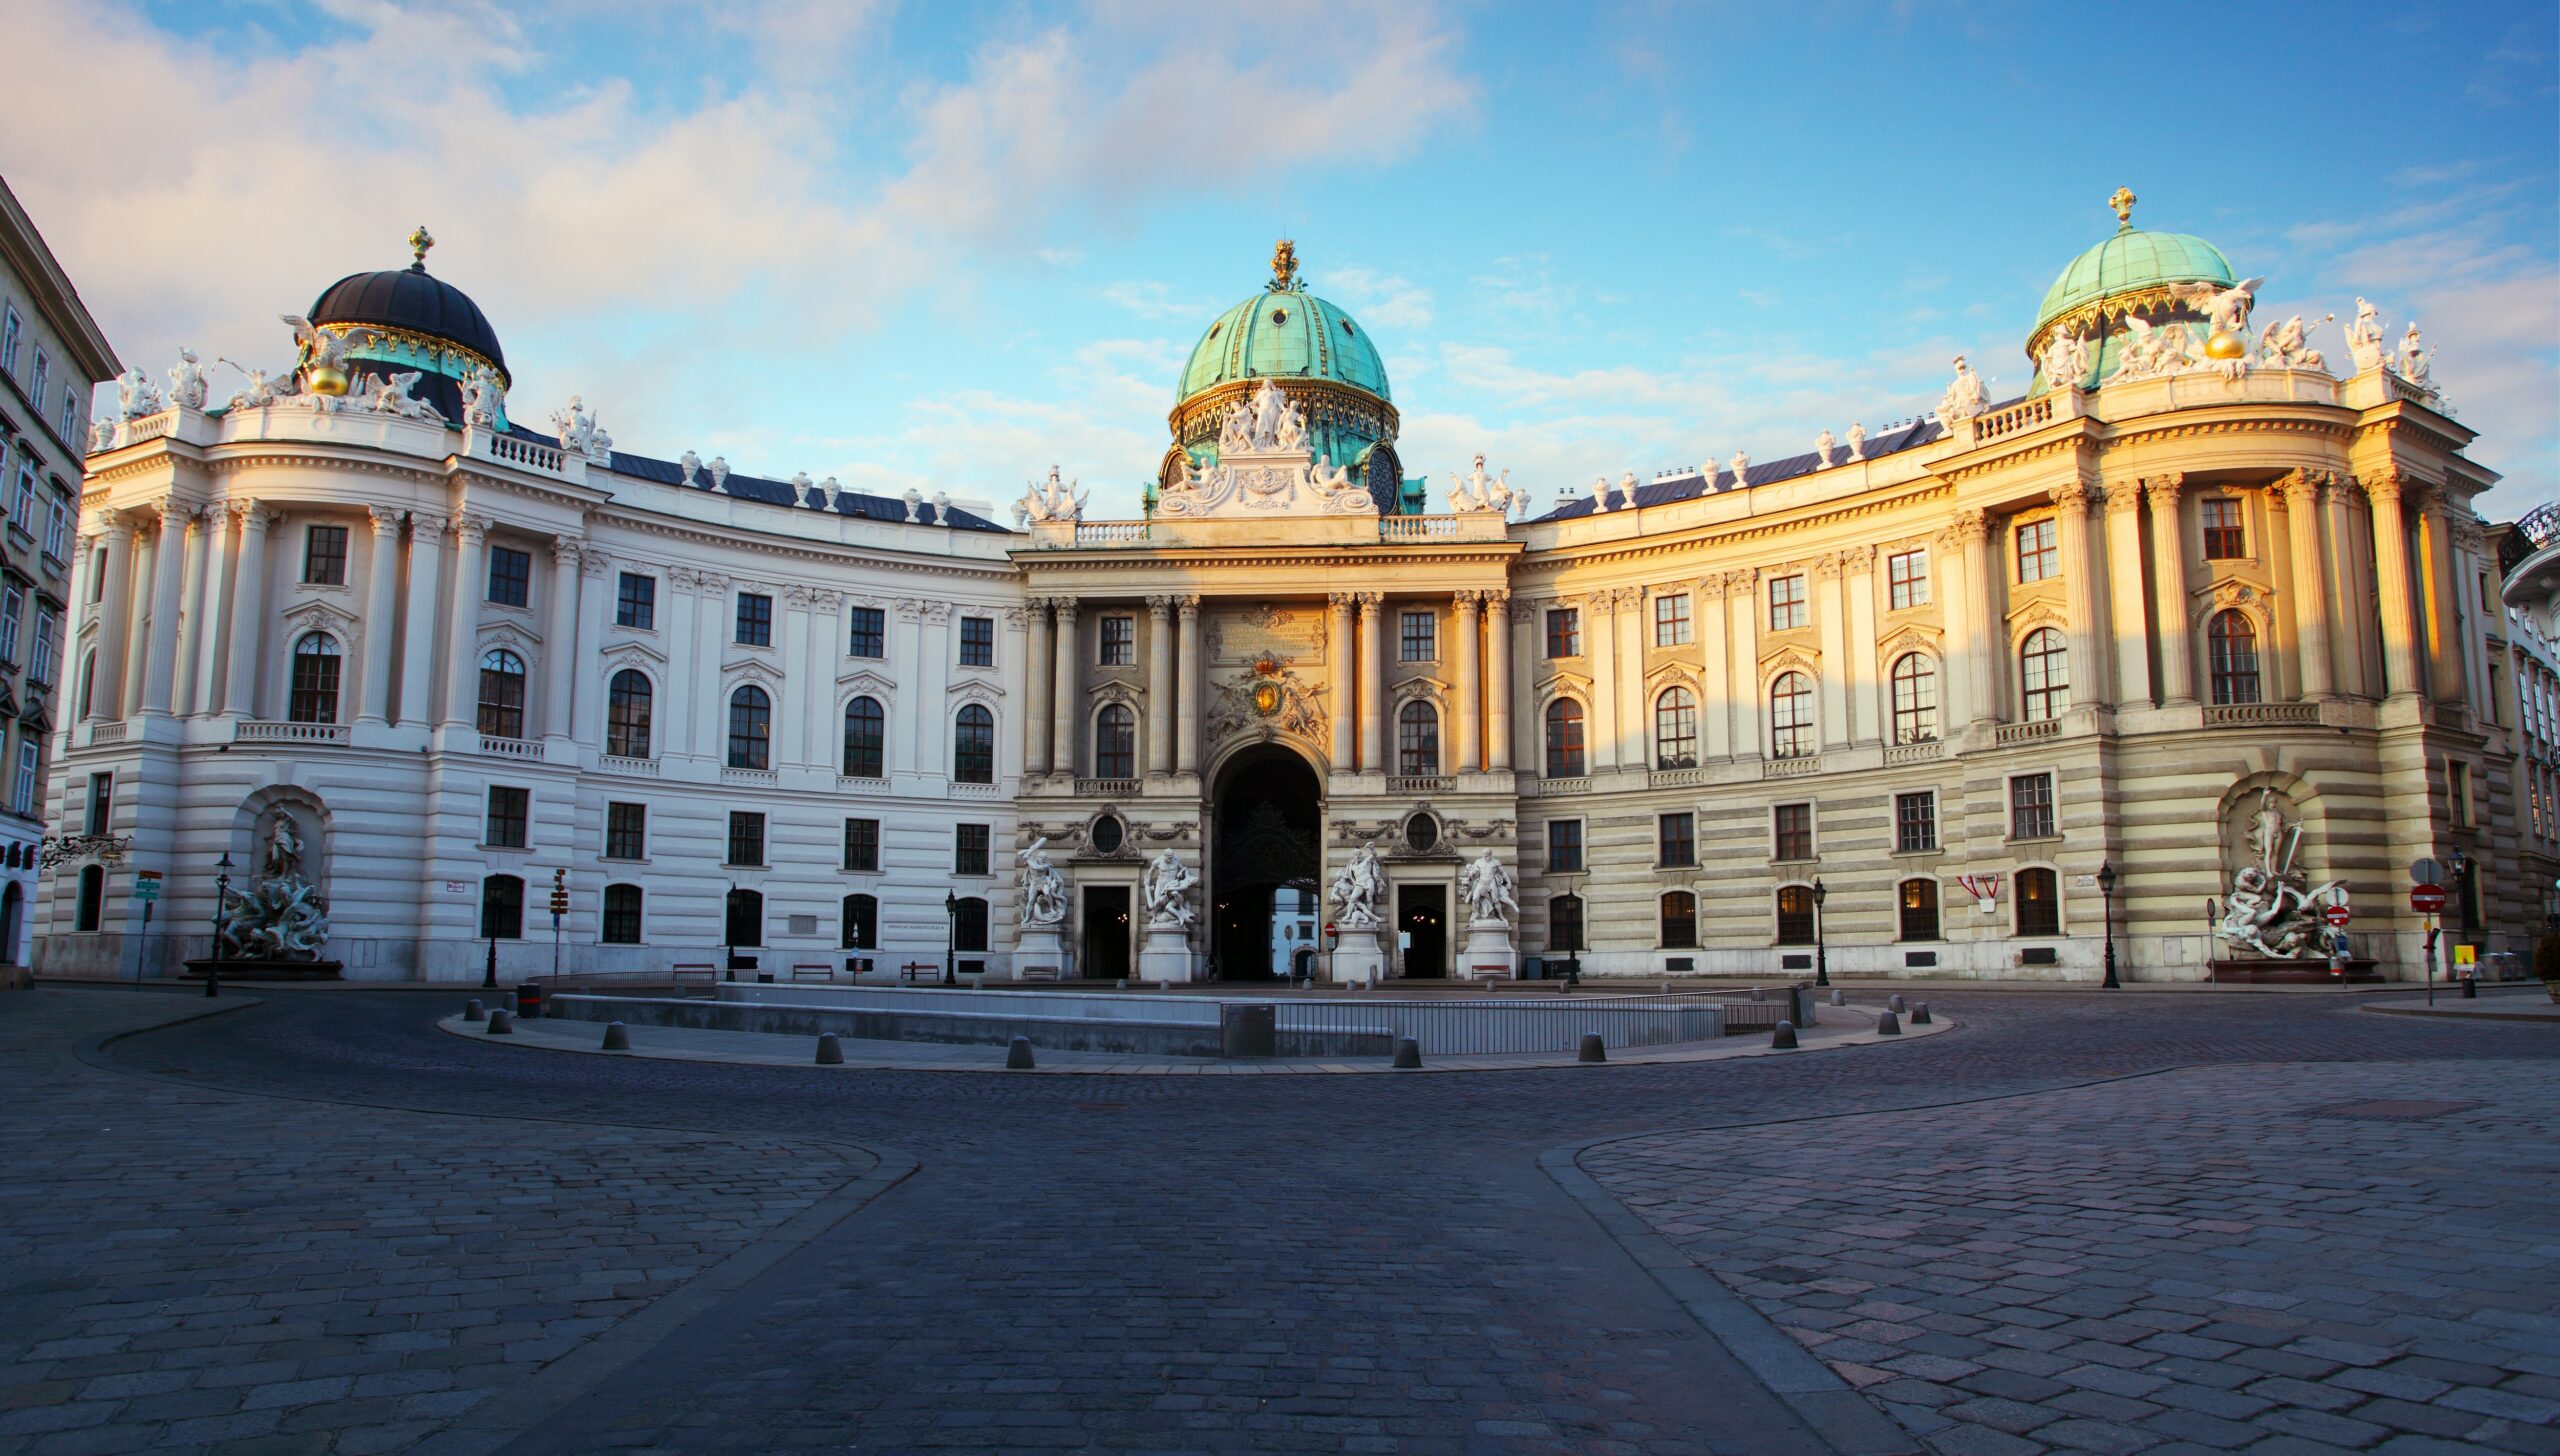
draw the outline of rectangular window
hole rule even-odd
[[[608,802],[603,857],[610,860],[635,861],[644,859],[647,853],[646,838],[647,810],[642,803]]]
[[[1695,895],[1687,891],[1672,891],[1662,897],[1660,909],[1660,945],[1667,949],[1694,949],[1697,944]]]
[[[735,866],[762,867],[765,863],[766,816],[762,812],[733,811],[728,815],[727,863]]]
[[[2470,827],[2472,821],[2468,764],[2460,761],[2448,760],[2446,765],[2447,798],[2452,825],[2461,828]]]
[[[55,683],[57,674],[57,618],[49,611],[40,607],[36,613],[29,679],[37,685],[49,687]]]
[[[306,528],[306,548],[302,580],[306,584],[345,585],[349,531],[345,526],[313,525]]]
[[[530,552],[504,547],[491,547],[489,556],[487,600],[493,604],[520,607],[528,605],[531,558]]]
[[[1436,615],[1428,611],[1408,611],[1400,613],[1400,662],[1430,662],[1436,660]]]
[[[2018,582],[2022,584],[2054,578],[2059,575],[2055,522],[2049,519],[2019,524],[2015,533]]]
[[[12,303],[6,307],[5,326],[0,328],[0,365],[13,377],[17,376],[19,365],[19,349],[23,328],[22,319]]]
[[[1889,555],[1887,559],[1890,610],[1904,610],[1928,604],[1930,600],[1928,558],[1926,551],[1917,549]]]
[[[2057,873],[2050,868],[2030,867],[2016,873],[2014,896],[2015,933],[2020,936],[2050,937],[2061,935],[2059,888]]]
[[[851,624],[848,651],[849,655],[857,658],[880,659],[885,657],[885,612],[883,608],[857,606],[851,609]]]
[[[602,905],[601,941],[606,944],[640,944],[642,939],[642,917],[643,895],[641,887],[627,884],[616,884],[605,887]]]
[[[1546,870],[1551,873],[1581,872],[1584,868],[1584,826],[1581,820],[1553,820],[1546,824]]]
[[[1135,618],[1128,615],[1105,615],[1100,620],[1100,664],[1104,666],[1135,665]]]
[[[1583,654],[1579,608],[1550,608],[1546,613],[1546,656],[1551,659],[1577,657]]]
[[[1811,803],[1773,805],[1773,857],[1780,862],[1810,861],[1815,858],[1813,812]]]
[[[501,874],[484,877],[480,935],[482,939],[521,939],[525,881],[519,876]]]
[[[1694,815],[1691,811],[1658,815],[1658,866],[1669,868],[1695,867],[1696,861]]]
[[[2204,558],[2209,559],[2241,559],[2247,556],[2241,501],[2231,497],[2206,497],[2198,503],[2203,530]]]
[[[960,619],[959,660],[962,667],[994,667],[994,618],[981,616],[964,616]]]
[[[21,815],[32,814],[36,787],[39,780],[39,746],[34,734],[22,732],[17,759],[16,772],[11,794],[11,808]]]
[[[2052,777],[2049,773],[2015,776],[2010,783],[2011,838],[2022,840],[2052,838],[2056,833]]]
[[[990,873],[990,825],[962,823],[955,826],[954,874],[983,876]]]
[[[1655,598],[1655,647],[1668,647],[1686,645],[1691,641],[1691,599],[1685,592]]]
[[[70,508],[64,501],[57,499],[51,503],[48,522],[44,538],[43,550],[47,557],[57,562],[65,560],[69,534]]]
[[[29,400],[36,401],[40,412],[42,399],[47,391],[50,366],[49,356],[39,347],[33,351],[33,377],[28,393]]]
[[[529,790],[520,787],[492,786],[488,791],[484,841],[485,846],[497,848],[528,848]]]
[[[85,825],[85,832],[91,835],[100,835],[108,832],[111,822],[113,773],[99,772],[89,775]]]
[[[1934,852],[1938,847],[1934,790],[1896,794],[1895,801],[1896,848],[1899,853]]]
[[[771,645],[773,599],[767,594],[741,592],[736,601],[734,640],[737,644],[762,647]]]
[[[1898,890],[1898,933],[1901,941],[1935,941],[1941,938],[1939,908],[1938,883],[1931,879],[1913,879],[1902,882]]]
[[[16,529],[32,538],[35,530],[39,487],[35,458],[31,453],[22,452],[15,488],[11,503],[11,523]]]
[[[0,663],[15,667],[18,662],[23,610],[23,593],[13,588],[0,593]]]
[[[880,867],[880,825],[878,819],[848,818],[844,823],[843,868],[848,871],[863,872],[877,872]]]
[[[1780,631],[1802,628],[1807,624],[1805,578],[1801,573],[1772,578],[1769,585],[1769,630]]]
[[[656,580],[655,576],[623,571],[618,578],[615,625],[619,627],[640,630],[654,630],[654,616]]]
[[[66,386],[59,417],[59,431],[61,440],[77,449],[82,444],[82,437],[79,427],[79,392],[71,386]]]
[[[1583,901],[1577,895],[1554,896],[1549,902],[1548,947],[1550,952],[1572,953],[1582,948],[1584,929]]]

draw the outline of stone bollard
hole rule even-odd
[[[1793,1021],[1781,1020],[1775,1024],[1771,1045],[1773,1049],[1798,1049],[1797,1029]]]
[[[1835,987],[1830,993],[1830,1004],[1836,1007],[1846,1006],[1845,991]]]
[[[1026,1036],[1014,1036],[1011,1041],[1005,1064],[1006,1070],[1028,1070],[1034,1068],[1035,1063],[1032,1046]]]
[[[512,1034],[513,1030],[511,1013],[503,1009],[489,1011],[485,1034],[492,1035]]]
[[[1878,1035],[1900,1035],[1902,1030],[1896,1013],[1889,1009],[1879,1014],[1874,1028]]]
[[[1927,1002],[1923,1001],[1914,1003],[1910,1019],[1913,1026],[1932,1024],[1932,1020]]]
[[[1903,996],[1899,994],[1893,994],[1889,1000],[1889,1010],[1898,1015],[1905,1013],[1908,1009]]]
[[[475,1024],[486,1022],[487,1013],[481,1002],[475,998],[467,1001],[463,1019],[466,1023]]]
[[[815,1055],[815,1065],[844,1065],[844,1056],[838,1034],[826,1031],[818,1036]]]
[[[631,1049],[631,1043],[626,1025],[618,1020],[607,1024],[603,1033],[602,1049],[609,1051],[627,1051]]]
[[[1607,1060],[1603,1035],[1596,1032],[1588,1032],[1581,1037],[1578,1058],[1581,1063],[1603,1063]]]
[[[1391,1066],[1396,1069],[1419,1069],[1422,1064],[1418,1040],[1409,1036],[1397,1040]]]

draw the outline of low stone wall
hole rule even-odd
[[[603,996],[572,993],[550,998],[545,1014],[556,1018],[650,1026],[811,1036],[826,1032],[852,1039],[1002,1046],[1021,1035],[1037,1049],[1216,1059],[1222,1054],[1219,1024],[1129,1019],[1098,1020],[1013,1013],[838,1007],[728,1000]],[[1374,1032],[1281,1032],[1276,1051],[1282,1057],[1386,1057],[1392,1052],[1392,1036],[1382,1028]]]

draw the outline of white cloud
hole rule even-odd
[[[1328,268],[1312,286],[1319,284],[1318,291],[1348,308],[1369,328],[1424,329],[1433,323],[1433,296],[1429,291],[1400,277],[1382,274],[1364,267],[1348,265]]]

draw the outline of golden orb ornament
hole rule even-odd
[[[1259,715],[1268,717],[1277,713],[1282,705],[1283,695],[1277,684],[1266,681],[1256,685],[1251,695],[1252,706]]]
[[[304,375],[305,385],[312,393],[335,396],[344,396],[351,386],[348,376],[342,369],[326,364],[317,364],[306,369]]]
[[[2239,333],[2226,329],[2216,329],[2208,336],[2205,346],[2205,353],[2209,358],[2217,360],[2237,360],[2245,357],[2247,353],[2247,342]]]

